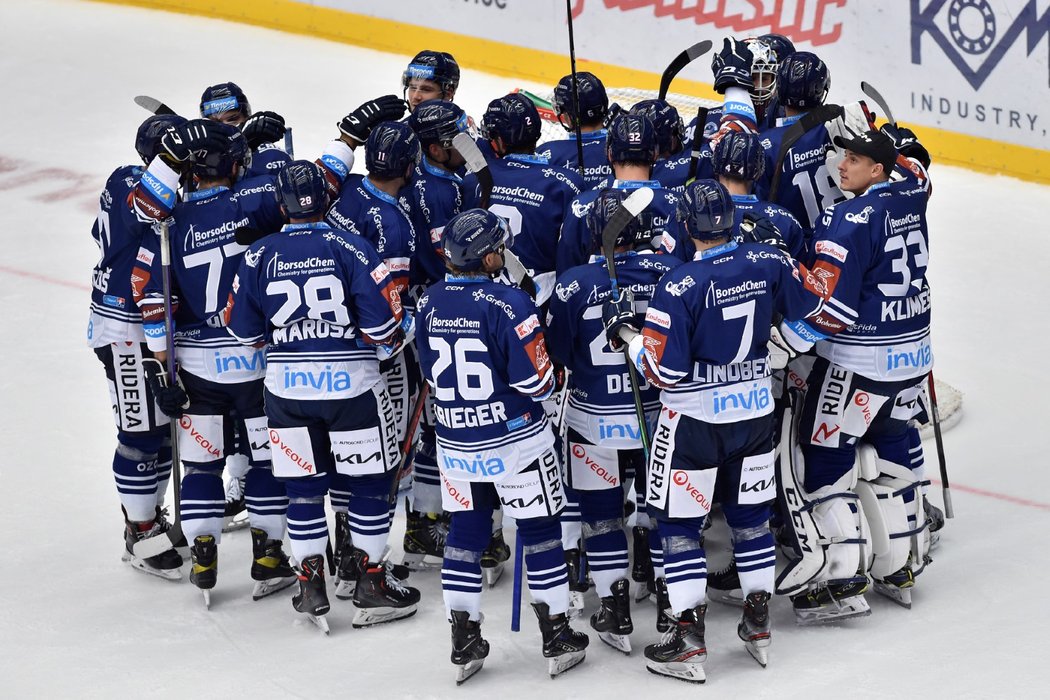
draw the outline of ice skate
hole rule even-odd
[[[470,621],[468,611],[460,611],[452,610],[451,614],[452,636],[452,646],[451,661],[456,667],[456,683],[460,685],[481,670],[490,648],[489,643],[481,637],[480,628],[480,621]]]
[[[591,627],[598,632],[599,639],[611,647],[627,655],[632,651],[629,635],[633,632],[633,624],[630,614],[630,597],[629,582],[625,579],[618,579],[611,587],[612,595],[601,598],[601,608],[590,617]]]
[[[122,560],[134,568],[144,573],[168,580],[181,580],[182,576],[180,568],[183,563],[183,558],[173,547],[157,555],[143,558],[135,555],[133,549],[136,542],[150,537],[163,536],[163,531],[159,522],[155,520],[151,522],[135,522],[125,521],[125,549],[122,555]]]
[[[835,580],[820,583],[808,590],[791,597],[796,617],[796,623],[802,626],[825,624],[870,615],[870,608],[863,595],[868,586],[868,579],[862,575],[851,578]]]
[[[299,591],[292,597],[292,603],[295,610],[303,614],[327,636],[330,632],[329,626],[325,616],[330,611],[330,606],[325,587],[324,562],[322,555],[313,555],[304,559],[299,565],[297,578],[299,585]]]
[[[909,564],[901,569],[883,579],[874,579],[874,591],[888,598],[897,604],[907,609],[912,609],[912,589],[914,585],[914,574]]]
[[[405,553],[402,563],[413,571],[440,567],[442,563],[445,541],[445,530],[438,514],[416,512],[406,508],[406,530],[403,542],[403,548]]]
[[[763,668],[767,666],[768,660],[768,648],[771,643],[770,621],[768,603],[771,597],[770,593],[763,591],[749,593],[745,600],[743,615],[738,627],[738,635],[745,644],[747,651]]]
[[[369,561],[367,556],[362,550],[354,550],[354,554],[362,573],[359,578],[351,600],[358,609],[353,622],[353,628],[367,627],[408,617],[415,614],[420,595],[417,589],[404,585],[382,561],[373,563]]]
[[[509,560],[511,551],[504,539],[502,528],[493,532],[488,546],[481,556],[480,563],[487,588],[494,587],[502,575],[507,561]]]
[[[231,479],[226,488],[226,499],[222,532],[229,532],[246,528],[250,525],[244,498],[244,491],[245,477]]]
[[[656,628],[659,633],[665,633],[670,630],[675,623],[675,619],[671,611],[666,582],[665,578],[658,578],[655,583],[655,599],[658,611],[657,610]]]
[[[588,584],[582,572],[582,556],[579,548],[564,549],[566,565],[568,573],[568,582],[570,593],[570,604],[568,614],[571,620],[581,615],[585,604],[584,595],[588,588]]]
[[[352,538],[349,526],[349,513],[345,511],[336,511],[335,518],[334,543],[332,553],[332,564],[335,570],[335,582],[337,587],[341,580],[340,572],[343,555],[351,550],[352,546]]]
[[[251,576],[255,583],[252,596],[255,601],[287,588],[296,582],[296,575],[290,565],[287,557],[282,548],[281,540],[268,540],[266,531],[256,528],[251,528],[251,533],[253,548],[253,561],[251,569]]]
[[[339,566],[336,577],[337,581],[335,595],[340,600],[352,600],[357,583],[364,571],[360,568],[362,562],[367,558],[363,551],[355,548],[350,543],[348,551],[339,557]],[[409,578],[410,569],[404,565],[392,564],[385,560],[386,553],[384,553],[384,565],[396,579],[403,583]]]
[[[167,518],[169,508],[157,506],[155,509],[156,515],[156,522],[162,533],[166,534],[172,529],[173,525]],[[189,556],[189,545],[183,533],[174,541],[173,545],[183,559]]]
[[[548,661],[548,671],[552,679],[584,661],[589,640],[586,634],[572,629],[569,624],[568,616],[564,613],[551,617],[547,603],[532,603],[533,607],[538,619],[543,641],[542,654]]]
[[[211,600],[210,591],[217,583],[217,544],[214,537],[210,535],[202,535],[196,537],[190,549],[192,562],[189,581],[201,590],[206,608],[210,609]]]
[[[633,597],[636,602],[640,602],[652,595],[654,572],[648,540],[650,530],[646,528],[637,526],[632,528],[632,540],[633,560],[631,572],[631,578],[633,582]]]
[[[708,598],[724,604],[739,606],[744,606],[744,599],[735,561],[734,559],[724,568],[708,575]]]
[[[707,657],[705,638],[705,625],[704,618],[707,606],[705,604],[685,611],[679,616],[672,627],[664,635],[660,642],[646,646],[644,653],[647,660],[647,668],[651,673],[667,676],[694,683],[703,683],[707,679],[703,665]]]

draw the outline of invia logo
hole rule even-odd
[[[911,59],[913,64],[922,64],[922,39],[927,33],[975,90],[979,89],[1016,41],[1024,34],[1026,55],[1031,55],[1039,43],[1050,31],[1050,7],[1039,14],[1036,0],[1028,0],[1021,9],[1007,11],[1000,6],[997,12],[990,0],[931,0],[923,6],[923,0],[911,0]]]

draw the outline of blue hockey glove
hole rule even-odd
[[[622,289],[617,296],[610,297],[603,305],[602,312],[603,323],[611,349],[618,351],[622,349],[625,343],[620,334],[621,330],[628,329],[636,333],[640,332],[640,325],[634,310],[634,301],[632,292],[628,289]]]
[[[384,121],[399,121],[408,109],[405,101],[395,95],[386,95],[364,103],[341,120],[338,124],[341,133],[357,143],[365,144],[373,127]]]
[[[750,212],[744,214],[740,227],[744,242],[759,243],[775,247],[790,257],[790,253],[782,235],[772,221],[767,218],[754,215]]]
[[[273,143],[284,137],[286,130],[285,119],[280,115],[271,111],[256,112],[244,122],[241,130],[250,148],[255,149],[260,145],[266,143]]]
[[[752,68],[753,55],[746,44],[731,37],[725,37],[722,50],[712,57],[712,71],[714,78],[714,89],[720,94],[724,94],[727,88],[738,87],[748,90],[753,89]]]
[[[879,129],[892,140],[894,146],[898,152],[908,158],[912,158],[920,162],[924,168],[929,168],[931,161],[928,151],[918,140],[914,132],[907,128],[894,124],[886,123]]]
[[[166,370],[160,361],[154,358],[144,358],[143,363],[144,373],[148,387],[153,395],[155,401],[163,413],[170,418],[179,418],[189,406],[190,402],[182,384],[176,373],[176,382],[174,386],[168,386],[168,376]]]

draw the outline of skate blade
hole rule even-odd
[[[632,597],[635,603],[639,603],[648,599],[649,599],[652,594],[649,590],[646,582],[638,582],[636,581],[631,583],[632,593]]]
[[[416,604],[402,608],[383,607],[359,609],[355,615],[352,624],[353,628],[358,629],[386,623],[413,616],[416,612]]]
[[[474,659],[463,665],[457,665],[456,670],[456,681],[457,685],[461,685],[481,670],[484,664],[484,659]]]
[[[622,635],[606,632],[598,632],[598,636],[601,641],[616,650],[630,657],[632,650],[629,635]]]
[[[201,589],[205,609],[210,610],[211,606],[211,591],[208,589]]]
[[[443,559],[434,555],[415,553],[406,553],[402,560],[402,565],[406,567],[411,571],[420,571],[429,569],[438,568],[443,564]]]
[[[585,603],[583,593],[578,591],[570,591],[570,604],[567,613],[569,619],[577,619],[583,612]]]
[[[482,570],[486,586],[489,589],[493,588],[502,576],[506,564],[502,562],[492,567],[483,567]]]
[[[744,603],[743,595],[741,589],[722,590],[714,589],[708,586],[707,593],[708,598],[723,604],[739,607],[743,607]]]
[[[763,640],[749,641],[745,643],[745,647],[748,652],[756,661],[761,667],[765,668],[768,663],[768,648],[771,641],[767,638]]]
[[[330,629],[329,624],[325,616],[319,616],[307,613],[304,616],[326,636],[330,636]]]
[[[292,586],[298,579],[294,576],[289,577],[270,579],[263,581],[256,581],[254,586],[252,596],[254,602]]]
[[[898,605],[906,609],[912,609],[912,594],[911,587],[905,588],[901,588],[893,585],[875,581],[874,586],[874,591],[879,594],[887,598]]]
[[[222,533],[227,533],[245,529],[249,527],[250,523],[246,510],[245,511],[235,516],[225,517],[222,529]]]
[[[836,604],[830,604],[818,609],[806,610],[795,610],[796,622],[799,626],[813,626],[836,623],[841,621],[868,616],[872,613],[863,595],[844,598]]]
[[[337,584],[335,590],[335,595],[338,600],[351,600],[356,587],[356,582],[348,580],[340,580]]]
[[[552,679],[568,671],[582,663],[586,655],[585,649],[574,652],[570,652],[554,657],[548,658],[548,673]]]
[[[182,574],[180,569],[176,568],[168,570],[157,569],[147,564],[142,560],[129,553],[126,552],[122,557],[122,561],[129,564],[134,569],[144,573],[164,580],[175,581],[182,579]]]
[[[651,660],[647,662],[646,668],[653,674],[666,676],[687,682],[701,684],[706,681],[706,674],[702,662],[659,662]]]

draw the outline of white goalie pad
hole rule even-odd
[[[863,478],[856,487],[870,531],[871,548],[873,556],[870,572],[875,579],[884,579],[911,563],[914,576],[921,571],[926,562],[930,543],[929,531],[924,508],[923,483],[909,468],[878,458],[872,446],[862,445],[858,452]],[[904,499],[914,497],[909,503]]]

